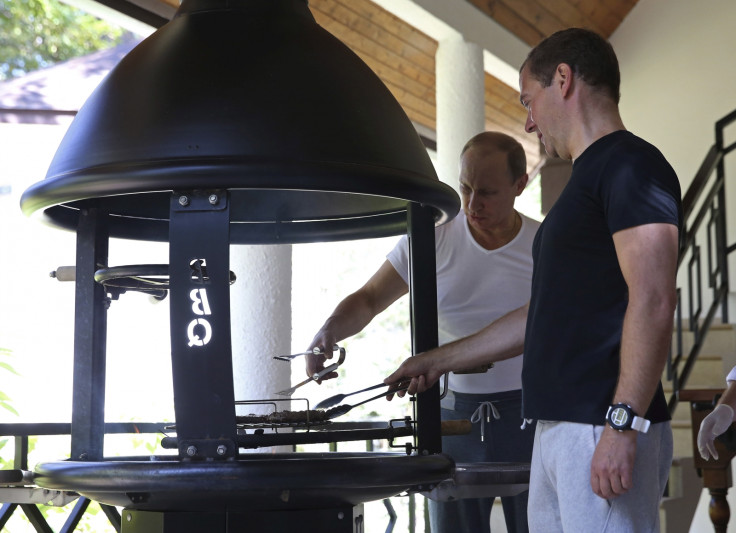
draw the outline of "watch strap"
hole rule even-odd
[[[642,433],[647,433],[651,423],[650,421],[642,417],[634,416],[631,424],[631,428],[638,431]]]

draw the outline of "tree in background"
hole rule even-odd
[[[132,35],[129,32],[99,19],[76,8],[56,0],[0,0],[0,81],[4,81],[53,64],[84,55],[119,44]]]

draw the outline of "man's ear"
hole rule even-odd
[[[567,63],[561,63],[556,67],[555,76],[553,82],[559,89],[563,98],[567,97],[572,88],[574,81],[574,74],[572,69]]]
[[[517,179],[516,184],[515,182],[516,190],[516,196],[519,196],[524,190],[528,182],[529,177],[528,174],[524,174],[524,175]]]

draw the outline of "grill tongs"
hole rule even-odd
[[[339,356],[337,362],[333,363],[326,367],[321,371],[314,374],[303,381],[295,385],[290,388],[276,393],[277,395],[291,396],[296,389],[313,381],[317,381],[329,373],[334,371],[344,362],[346,354],[346,349],[335,344],[331,351],[339,350]],[[325,353],[323,349],[319,347],[315,347],[310,351],[289,355],[274,356],[274,359],[289,362],[296,357],[313,354],[318,355]]]

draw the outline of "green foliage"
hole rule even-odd
[[[0,439],[0,470],[7,469],[12,469],[14,466],[13,461],[13,457],[8,458],[2,451],[10,440],[8,437]]]
[[[163,436],[162,434],[157,434],[153,435],[147,434],[145,435],[140,435],[132,436],[131,440],[133,447],[137,450],[142,447],[143,447],[147,450],[149,454],[153,455],[162,450],[160,446]]]
[[[20,76],[37,69],[117,45],[129,34],[125,31],[80,10],[56,0],[0,0],[0,81]]]
[[[8,395],[0,391],[0,406],[18,417],[18,413],[9,403],[11,399]]]
[[[18,416],[18,412],[10,405],[11,398],[4,392],[0,391],[0,407]],[[18,375],[18,374],[10,364],[4,360],[0,360],[0,370]],[[6,348],[0,348],[0,358],[8,358],[12,357],[12,351]]]

